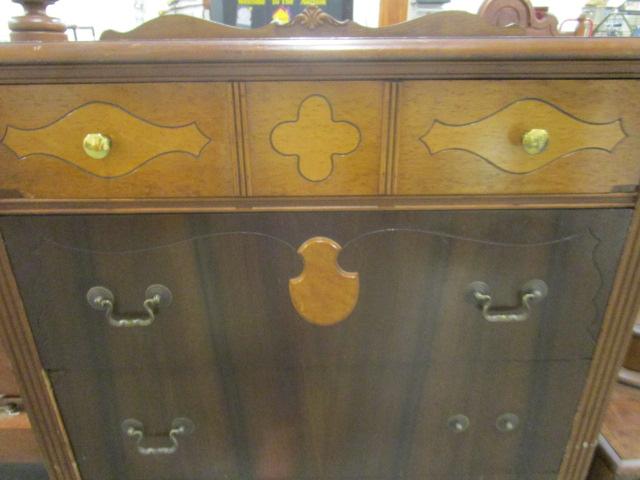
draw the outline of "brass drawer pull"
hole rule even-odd
[[[195,429],[193,422],[187,418],[177,418],[173,420],[168,436],[170,442],[170,446],[156,447],[150,447],[142,445],[146,438],[156,438],[154,437],[146,437],[144,431],[144,425],[139,421],[135,419],[127,419],[122,424],[122,431],[127,437],[135,439],[136,447],[139,454],[147,456],[154,455],[170,455],[176,453],[179,447],[178,436],[186,436],[192,434]]]
[[[110,153],[112,144],[111,139],[106,135],[99,133],[88,133],[83,140],[83,148],[85,152],[90,158],[98,160],[106,158]]]
[[[535,279],[528,282],[521,288],[521,304],[516,307],[493,307],[493,299],[490,293],[490,288],[486,283],[478,281],[474,282],[469,285],[469,296],[472,302],[476,304],[482,311],[483,318],[490,322],[518,322],[525,321],[529,318],[531,311],[531,304],[538,302],[545,298],[548,293],[548,287],[544,281]]]
[[[155,310],[160,307],[166,307],[171,303],[172,299],[171,291],[166,287],[162,285],[152,285],[147,288],[143,305],[147,315],[144,317],[128,317],[118,318],[114,317],[113,313],[115,302],[114,294],[107,288],[100,286],[92,287],[87,293],[86,299],[91,307],[97,310],[106,311],[105,316],[111,326],[118,327],[143,327],[152,324],[155,320],[156,313]]]

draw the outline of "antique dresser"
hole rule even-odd
[[[583,480],[596,445],[603,409],[623,356],[640,302],[640,214],[636,204],[640,167],[640,43],[637,39],[528,38],[519,27],[498,28],[469,13],[441,14],[378,30],[338,21],[311,7],[291,23],[248,32],[185,17],[162,17],[127,34],[107,32],[100,43],[60,43],[61,28],[39,10],[14,25],[14,42],[0,45],[0,333],[5,340],[53,480],[522,480]]]

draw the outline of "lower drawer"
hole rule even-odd
[[[124,480],[299,479],[396,479],[401,474],[409,480],[479,478],[540,478],[559,469],[589,361],[388,365],[357,365],[329,360],[323,365],[276,371],[267,366],[257,367],[238,364],[214,364],[209,371],[149,371],[142,365],[127,372],[101,371],[54,374],[53,386],[84,480]],[[175,444],[169,436],[171,429],[192,422],[194,430],[175,434]],[[127,431],[132,426],[141,434]]]
[[[103,216],[4,217],[0,226],[43,364],[50,377],[84,480],[241,479],[280,480],[425,479],[456,480],[481,476],[487,479],[553,478],[560,465],[591,361],[631,214],[629,210],[557,210],[549,211],[409,212],[324,212]],[[190,418],[196,429],[186,436],[174,419]]]

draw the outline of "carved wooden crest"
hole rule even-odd
[[[344,21],[338,20],[316,6],[309,6],[288,24],[280,25],[274,23],[255,29],[249,29],[233,27],[184,15],[166,15],[153,19],[129,32],[104,31],[101,40],[203,39],[226,38],[318,37],[417,37],[440,36],[507,36],[522,35],[525,31],[519,26],[500,27],[491,25],[481,16],[463,12],[443,12],[418,18],[407,22],[380,28],[369,28],[348,20]]]

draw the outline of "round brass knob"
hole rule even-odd
[[[109,155],[111,148],[111,139],[107,136],[100,133],[88,133],[83,140],[83,149],[88,156],[94,159],[103,159]]]
[[[531,155],[535,155],[541,153],[547,148],[549,140],[549,134],[547,130],[541,129],[532,129],[527,132],[523,135],[522,142],[523,147],[526,152]]]

